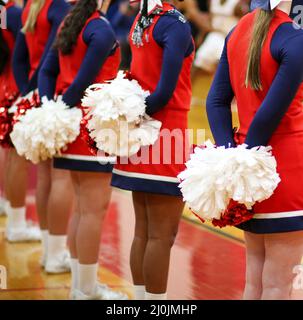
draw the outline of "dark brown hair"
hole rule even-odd
[[[246,87],[250,87],[255,90],[262,90],[262,85],[260,75],[260,71],[261,55],[263,46],[267,36],[271,21],[274,15],[272,11],[266,11],[259,8],[254,22],[253,30],[248,53],[248,59],[246,75],[245,84]]]
[[[54,47],[60,50],[62,54],[66,55],[71,53],[73,48],[76,43],[78,37],[88,18],[96,11],[97,7],[97,0],[79,0],[74,6],[71,11],[66,17],[63,22],[63,26],[56,39],[54,45]]]

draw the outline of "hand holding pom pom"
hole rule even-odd
[[[233,225],[238,224],[251,218],[252,214],[250,210],[256,202],[260,202],[270,197],[273,193],[280,181],[279,175],[276,171],[276,162],[271,153],[271,148],[262,146],[248,149],[246,145],[240,145],[235,148],[216,147],[208,140],[203,148],[197,146],[186,165],[186,169],[182,172],[178,176],[181,181],[180,186],[183,197],[195,214],[203,220],[211,220],[216,226]]]
[[[141,147],[154,144],[158,137],[161,126],[161,122],[153,119],[145,114],[146,107],[145,100],[149,93],[143,90],[136,80],[130,80],[125,78],[123,73],[119,72],[117,78],[109,82],[101,84],[94,84],[88,88],[82,101],[82,106],[91,108],[90,115],[87,126],[90,132],[90,136],[96,143],[97,148],[111,155],[124,156],[129,157],[138,152]]]

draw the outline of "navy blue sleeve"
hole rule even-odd
[[[38,78],[38,83],[39,95],[42,97],[46,96],[49,100],[53,99],[55,93],[57,78],[60,72],[59,60],[58,53],[57,49],[53,48],[48,52],[48,53],[40,70]]]
[[[13,7],[9,7],[7,11],[7,25],[8,29],[12,32],[16,40],[19,31],[21,27],[21,19],[22,9],[15,6],[11,6]]]
[[[275,33],[271,43],[271,53],[280,66],[268,92],[260,107],[256,113],[248,131],[245,143],[250,147],[262,145],[267,145],[272,135],[277,128],[290,105],[297,92],[299,87],[303,80],[303,65],[302,61],[303,43],[303,30],[295,30],[290,22],[289,24],[283,24]]]
[[[29,80],[29,73],[30,69],[29,56],[28,48],[26,42],[25,35],[20,31],[19,30],[15,44],[13,55],[13,71],[15,80],[19,90],[21,94],[25,94],[28,86]]]
[[[176,87],[184,59],[191,54],[194,49],[192,41],[190,25],[187,22],[179,20],[179,17],[174,17],[169,15],[165,15],[158,20],[153,32],[153,36],[156,41],[163,49],[163,59],[160,79],[154,92],[146,98],[147,109],[147,114],[151,115],[162,109],[170,100]],[[147,63],[153,63],[151,60]]]
[[[51,28],[46,45],[45,46],[43,54],[40,60],[39,66],[30,80],[27,88],[27,92],[29,92],[37,88],[38,84],[38,75],[41,67],[54,41],[59,27],[64,18],[67,14],[69,10],[70,6],[65,0],[55,0],[57,1],[53,1],[48,11],[48,20],[51,24]]]
[[[223,145],[227,147],[235,145],[233,137],[232,116],[231,107],[231,103],[233,99],[234,95],[230,80],[229,71],[229,66],[227,54],[227,48],[228,36],[225,41],[224,47],[218,67],[206,101],[206,107],[208,119],[213,136],[216,144],[219,146]]]
[[[83,34],[83,40],[88,46],[86,54],[76,77],[71,85],[63,96],[63,100],[70,106],[75,106],[80,102],[84,92],[88,86],[92,84],[100,71],[104,62],[110,54],[115,45],[116,41],[114,33],[108,22],[103,19],[94,19],[86,27]]]

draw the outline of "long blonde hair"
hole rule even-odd
[[[258,9],[254,23],[252,35],[249,47],[248,55],[248,59],[245,83],[245,87],[250,87],[254,90],[262,90],[262,85],[260,75],[260,71],[261,55],[263,46],[266,39],[273,16],[274,15],[272,11],[266,11],[262,9]]]
[[[31,3],[28,16],[24,26],[23,27],[21,31],[24,33],[30,32],[34,32],[35,31],[35,27],[38,15],[43,7],[45,3],[46,0],[32,0],[32,3]]]

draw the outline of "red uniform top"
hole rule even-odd
[[[4,96],[4,94],[13,94],[18,92],[18,89],[14,78],[12,66],[12,55],[15,43],[15,39],[13,34],[12,33],[12,32],[7,29],[2,29],[0,32],[2,32],[3,36],[4,39],[8,46],[9,50],[9,59],[4,70],[0,76],[0,101]],[[14,6],[13,2],[10,2],[5,5],[6,10],[12,6]]]
[[[80,68],[85,56],[87,50],[87,46],[83,39],[83,33],[85,29],[89,22],[95,19],[100,19],[100,12],[95,12],[86,22],[83,28],[78,37],[77,42],[75,46],[73,51],[68,55],[64,55],[59,52],[60,74],[57,83],[56,93],[63,94],[73,82]],[[111,80],[115,78],[117,74],[119,68],[120,62],[120,49],[121,48],[117,47],[114,53],[107,58],[95,80],[92,82],[97,83],[101,83],[107,80]]]
[[[231,35],[227,44],[227,50],[229,65],[229,71],[231,83],[237,102],[240,124],[239,133],[242,137],[246,135],[253,118],[266,96],[278,70],[279,66],[272,56],[270,46],[273,36],[275,32],[281,24],[293,21],[283,12],[279,10],[275,10],[275,15],[271,23],[267,37],[262,50],[260,69],[260,74],[263,90],[254,90],[249,87],[247,88],[244,86],[246,73],[247,55],[250,40],[249,35],[252,31],[252,28],[257,10],[256,10],[242,19]],[[295,132],[303,130],[303,114],[302,110],[303,92],[303,86],[301,86],[274,134],[289,133]]]
[[[48,12],[49,8],[53,1],[54,0],[45,0],[45,3],[38,15],[35,28],[35,32],[27,32],[25,35],[27,45],[29,53],[30,70],[29,77],[33,77],[32,76],[38,67],[46,45],[48,40],[49,34],[51,29],[51,25],[48,20]],[[22,25],[24,26],[29,13],[30,7],[32,3],[32,0],[28,0],[22,14]]]
[[[163,12],[159,15],[155,16],[152,24],[149,28],[145,29],[142,38],[143,46],[136,46],[130,39],[130,43],[132,54],[131,73],[133,78],[136,79],[145,90],[149,90],[151,93],[155,90],[160,78],[163,58],[163,48],[160,47],[153,37],[153,32],[154,28],[161,16],[174,8],[173,6],[167,3],[163,3]],[[194,52],[192,54],[185,58],[183,64],[179,77],[176,88],[171,99],[169,101],[165,108],[183,110],[189,110],[190,108],[192,90],[191,89],[190,71],[194,56]],[[130,37],[134,31],[139,14],[134,22],[130,33]]]

